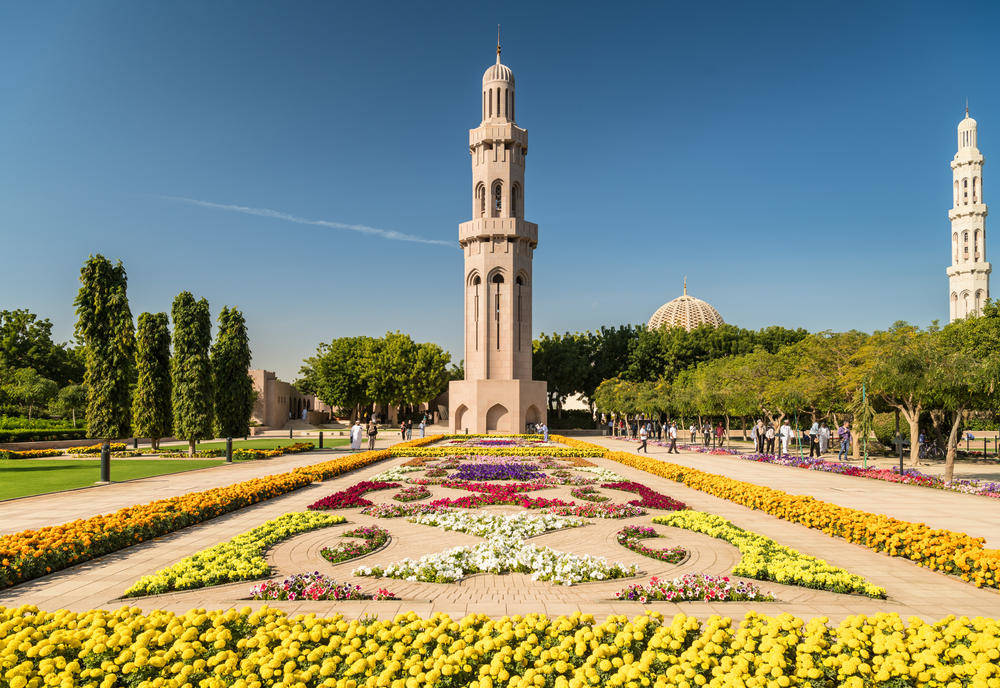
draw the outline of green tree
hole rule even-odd
[[[416,345],[415,362],[410,376],[412,392],[410,403],[421,403],[430,401],[445,391],[451,378],[448,365],[451,359],[450,355],[434,343],[419,343]]]
[[[13,310],[0,310],[0,371],[5,369],[32,368],[43,377],[54,380],[61,386],[82,382],[84,373],[84,361],[78,350],[65,344],[57,344],[52,341],[51,335],[52,323],[47,319],[39,319],[35,314],[23,309]]]
[[[170,435],[173,425],[172,410],[170,354],[170,337],[167,313],[141,313],[138,319],[136,343],[136,359],[137,381],[132,403],[133,429],[136,436],[150,438],[153,448],[158,450],[160,439]]]
[[[922,412],[933,405],[936,391],[940,347],[933,331],[925,331],[904,323],[896,323],[889,331],[874,333],[853,357],[857,364],[846,379],[849,386],[858,389],[864,381],[870,393],[892,408],[897,409],[908,424],[911,438],[919,437],[919,420]],[[919,443],[911,440],[910,461],[913,466],[919,464]]]
[[[84,380],[88,394],[87,417],[87,428],[89,436],[108,440],[130,436],[131,387],[134,381],[134,327],[127,297],[127,275],[121,262],[113,264],[101,254],[89,257],[82,267],[80,277],[81,286],[74,302],[77,316],[76,332],[85,346],[86,370]]]
[[[77,425],[77,415],[85,412],[87,404],[87,396],[86,387],[81,384],[64,386],[49,405],[49,413],[55,417],[64,418],[70,417],[75,428]]]
[[[317,395],[323,402],[337,408],[350,411],[352,421],[359,417],[362,406],[371,402],[367,392],[363,355],[373,338],[360,336],[336,338],[329,343],[319,345],[315,356],[306,359],[300,371],[303,378],[311,380]]]
[[[235,308],[224,307],[218,317],[218,334],[212,347],[211,358],[214,384],[215,404],[215,434],[220,437],[235,437],[248,435],[255,396],[252,381],[248,373],[252,357],[245,320],[241,312]]]
[[[57,395],[59,389],[56,382],[42,376],[32,368],[20,368],[12,371],[6,378],[4,384],[4,392],[27,411],[27,418],[31,419],[35,408],[46,404]]]
[[[590,366],[586,336],[567,333],[562,335],[554,334],[550,336],[543,333],[540,337],[533,342],[533,379],[547,381],[550,410],[557,410],[562,416],[562,406],[567,396],[582,391],[582,383],[586,377]]]
[[[189,454],[193,456],[197,441],[212,437],[213,411],[213,386],[209,347],[211,338],[209,304],[204,298],[197,301],[190,292],[184,291],[177,296],[173,303],[171,315],[174,325],[173,345],[174,349],[171,363],[172,407],[175,437],[189,441]]]

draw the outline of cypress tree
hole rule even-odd
[[[172,413],[170,355],[170,338],[167,313],[142,313],[138,319],[136,350],[137,383],[132,403],[134,432],[136,436],[150,438],[154,449],[158,449],[160,438],[169,436],[172,429]]]
[[[131,388],[134,380],[134,327],[127,297],[127,276],[121,261],[114,265],[102,255],[90,256],[81,269],[80,278],[81,286],[74,302],[78,319],[75,330],[85,345],[85,383],[87,390],[87,430],[90,437],[107,440],[130,437]]]
[[[251,361],[251,353],[245,320],[241,312],[234,308],[224,307],[218,317],[218,333],[212,348],[211,360],[213,373],[215,401],[215,432],[217,437],[237,437],[247,435],[254,402],[254,391],[248,371]]]
[[[171,316],[174,324],[173,357],[171,362],[172,398],[174,436],[189,441],[189,454],[194,455],[197,440],[210,438],[212,434],[213,411],[212,376],[209,356],[210,332],[209,304],[204,298],[196,302],[191,292],[183,291],[174,299]]]

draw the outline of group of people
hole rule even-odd
[[[361,450],[361,446],[364,436],[367,435],[368,439],[368,451],[374,450],[376,440],[379,430],[378,426],[374,419],[370,419],[366,426],[362,426],[360,419],[357,419],[350,429],[351,450],[356,451]]]
[[[642,440],[642,433],[645,429],[647,441],[652,438],[658,441],[671,438],[670,430],[672,426],[678,433],[677,423],[673,421],[662,421],[656,418],[646,419],[639,417],[628,420],[611,417],[602,413],[600,423],[607,436],[619,436]],[[718,422],[714,429],[708,421],[697,425],[693,422],[688,429],[690,434],[690,443],[697,443],[699,432],[705,447],[709,446],[714,438],[717,446],[722,446],[726,442],[727,433],[722,423]]]
[[[658,440],[664,431],[669,441],[668,453],[678,453],[677,444],[678,430],[675,422],[670,422],[667,424],[662,424],[658,427],[657,438]],[[646,422],[640,424],[637,435],[640,442],[640,445],[637,451],[648,453],[647,443],[654,430],[653,426],[653,422]]]
[[[758,419],[751,430],[751,438],[754,444],[755,453],[775,455],[776,440],[780,438],[781,454],[786,455],[790,444],[797,438],[796,430],[792,428],[788,419],[784,419],[776,431],[773,425]],[[825,421],[814,421],[809,430],[802,433],[802,444],[809,447],[809,457],[819,458],[829,450],[832,433]],[[852,435],[849,421],[843,421],[837,431],[840,447],[838,459],[846,458],[852,441]]]

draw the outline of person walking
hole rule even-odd
[[[411,441],[412,437],[412,419],[408,419],[406,422],[406,439]]]
[[[822,455],[826,453],[829,445],[830,435],[830,431],[825,422],[820,422],[819,433],[818,431],[819,438],[818,445],[819,443],[818,457],[822,457]]]
[[[549,440],[549,429],[546,422],[542,422],[540,429],[543,435],[543,439],[546,444]]]
[[[361,439],[363,430],[359,418],[350,429],[351,447],[351,451],[358,451],[361,447]]]
[[[690,438],[690,443],[693,444],[696,442],[696,437],[697,429],[694,423],[692,422],[689,428]]]
[[[721,421],[717,423],[715,431],[716,440],[719,447],[723,446],[725,438],[725,431]]]
[[[789,419],[785,419],[782,424],[779,431],[779,435],[781,439],[781,449],[782,455],[788,455],[788,445],[790,441],[794,436],[794,432],[789,423]]]
[[[819,422],[814,421],[811,426],[809,432],[809,457],[819,456]]]
[[[766,447],[762,453],[766,453],[774,456],[775,448],[775,442],[776,434],[773,425],[769,424],[768,425],[761,445]]]
[[[378,427],[374,419],[371,419],[367,425],[368,447],[369,451],[374,450],[376,438],[378,434]]]
[[[419,425],[420,434],[420,438],[424,438],[425,437],[426,427],[426,418],[422,419]]]
[[[752,427],[750,435],[752,441],[754,445],[754,453],[761,453],[761,439],[758,432],[758,424],[754,423]]]
[[[678,434],[676,424],[676,422],[671,422],[669,426],[668,434],[670,441],[668,453],[679,453],[677,446],[677,438]]]
[[[640,445],[637,452],[643,452],[648,454],[647,442],[648,440],[648,434],[647,426],[643,425],[639,432]]]
[[[838,460],[842,460],[846,459],[852,440],[852,435],[849,422],[845,420],[838,430],[838,436],[840,440],[840,448],[838,454]]]

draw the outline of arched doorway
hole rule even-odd
[[[486,431],[509,430],[506,426],[508,414],[508,410],[502,404],[495,404],[487,411],[486,418]]]
[[[460,432],[463,430],[463,425],[468,409],[463,403],[455,410],[454,419],[454,432]]]
[[[534,405],[530,405],[526,411],[525,419],[526,423],[531,424],[539,423],[541,420],[541,415],[539,409]]]

